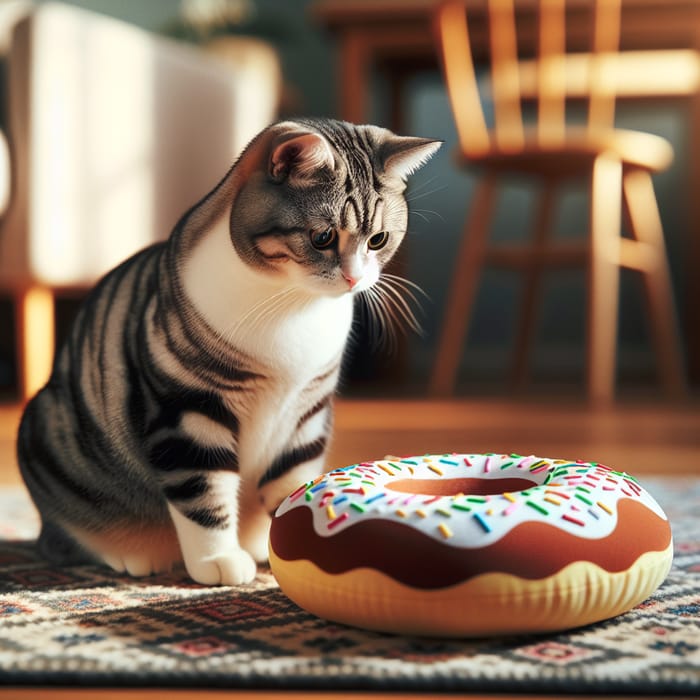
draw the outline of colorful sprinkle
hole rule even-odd
[[[445,523],[441,523],[438,525],[438,529],[442,535],[445,539],[448,539],[453,536],[453,532]]]
[[[327,529],[331,530],[350,517],[349,516],[348,512],[344,512],[334,520],[327,524]]]
[[[363,496],[367,494],[363,486],[358,488],[344,488],[342,489],[343,493],[351,493],[358,494]]]
[[[529,468],[530,473],[535,474],[550,468],[549,465],[546,461],[542,460],[533,464]]]
[[[585,526],[585,522],[575,517],[568,514],[563,514],[565,515],[561,515],[562,519],[580,526]]]
[[[328,505],[326,509],[327,516],[329,520],[334,520],[338,517],[332,505]]]
[[[546,509],[539,505],[529,500],[525,502],[526,505],[532,508],[540,513],[544,515],[549,515],[549,513]]]
[[[486,533],[491,532],[491,527],[482,516],[478,513],[474,513],[473,516],[474,518],[479,524]]]
[[[319,505],[319,507],[324,507],[327,505],[327,501],[335,496],[335,492],[331,490],[330,490],[323,494],[323,495],[320,500]]]
[[[362,505],[358,503],[354,502],[349,505],[353,508],[353,509],[361,513],[362,513],[366,512],[366,508]]]
[[[364,503],[368,505],[377,501],[387,496],[384,492],[379,493],[367,499]]]
[[[305,483],[292,493],[290,497],[290,501],[294,501],[298,498],[306,491],[307,486]]]
[[[596,505],[597,505],[603,510],[610,515],[613,515],[613,512],[611,508],[610,508],[604,503],[600,501],[597,501]]]
[[[506,507],[502,513],[503,516],[508,516],[512,514],[519,506],[519,502],[514,502],[510,504],[510,505]]]
[[[432,464],[428,465],[428,468],[435,473],[440,476],[444,476],[444,471],[442,470],[438,467]]]
[[[452,503],[451,505],[450,503],[450,508],[463,512],[471,512],[472,509],[468,506],[462,504],[456,503]]]

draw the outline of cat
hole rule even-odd
[[[266,562],[270,518],[280,501],[297,485],[322,473],[332,424],[332,403],[352,322],[354,296],[372,289],[404,237],[407,228],[406,179],[442,145],[438,140],[398,136],[383,128],[324,119],[303,119],[272,124],[255,137],[217,186],[182,216],[169,238],[138,253],[107,274],[88,295],[56,359],[49,382],[26,406],[18,433],[18,456],[22,475],[43,522],[38,547],[55,564],[92,560],[137,577],[163,572],[183,564],[192,580],[207,585],[249,583],[256,575],[256,562]]]

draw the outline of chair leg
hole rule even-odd
[[[670,397],[677,398],[685,394],[687,388],[684,373],[679,332],[673,299],[672,286],[662,227],[651,176],[647,171],[631,170],[625,173],[623,180],[624,201],[631,231],[636,240],[648,250],[652,251],[651,265],[639,266],[643,276],[647,302],[649,310],[651,334],[659,365],[659,377],[666,392]]]
[[[479,184],[474,195],[472,210],[467,219],[451,282],[436,358],[429,386],[429,393],[434,396],[445,396],[453,394],[463,345],[468,328],[476,295],[477,283],[484,259],[489,223],[493,209],[497,187],[496,175],[488,174]]]
[[[48,380],[51,370],[55,346],[54,296],[51,290],[37,285],[23,290],[15,296],[15,319],[20,399],[25,404]]]
[[[535,325],[537,303],[540,297],[543,270],[542,263],[542,254],[550,236],[555,208],[557,190],[555,181],[546,181],[543,186],[544,190],[541,194],[535,219],[530,250],[532,257],[526,269],[521,304],[521,308],[516,336],[512,383],[513,389],[522,389],[527,382],[529,361]]]
[[[618,312],[619,302],[619,259],[622,191],[622,164],[617,158],[602,154],[595,160],[591,177],[590,200],[590,250],[589,273],[588,332],[588,395],[590,400],[596,403],[610,403],[614,395]]]

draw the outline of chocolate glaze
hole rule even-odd
[[[670,525],[641,503],[630,499],[622,499],[618,504],[617,528],[608,536],[596,539],[577,538],[551,524],[529,522],[518,525],[497,542],[482,548],[460,548],[443,543],[407,525],[380,519],[363,520],[331,536],[319,536],[314,530],[311,510],[307,507],[298,507],[273,520],[270,536],[271,547],[282,560],[308,559],[329,574],[338,574],[360,567],[374,568],[409,586],[424,589],[435,589],[458,584],[481,574],[499,572],[535,580],[555,574],[568,564],[577,561],[589,561],[610,572],[626,571],[645,551],[664,551],[671,542]]]

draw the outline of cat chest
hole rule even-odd
[[[306,444],[323,433],[328,413],[316,410],[318,406],[328,402],[335,391],[342,358],[352,318],[351,312],[344,316],[342,307],[336,307],[336,312],[325,316],[308,314],[304,319],[283,319],[259,333],[254,340],[255,345],[246,350],[260,361],[264,379],[257,383],[255,392],[248,394],[249,403],[241,424],[240,443],[242,463],[255,471],[264,470],[292,444]],[[304,418],[311,413],[315,416],[311,422]]]
[[[309,379],[305,374],[303,381],[281,380],[269,381],[252,396],[248,409],[242,417],[238,439],[242,470],[260,477],[279,456],[294,447],[307,444],[326,434],[332,397],[335,392],[339,373],[339,362],[335,362],[329,368],[319,369],[317,374]]]
[[[263,373],[272,381],[295,385],[304,384],[326,370],[329,365],[337,361],[344,351],[352,321],[352,304],[336,304],[332,306],[318,304],[314,308],[286,316],[280,316],[241,334],[237,341],[240,347],[249,357],[256,358],[263,368]]]

